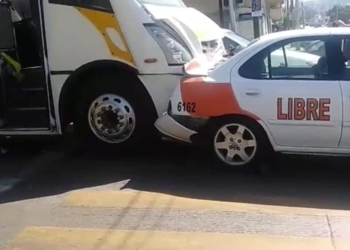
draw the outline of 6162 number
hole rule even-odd
[[[177,105],[177,109],[179,112],[183,111],[187,111],[189,113],[195,113],[196,111],[196,103],[192,102],[179,102]]]

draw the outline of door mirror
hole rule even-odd
[[[14,32],[12,22],[10,6],[9,3],[4,2],[0,2],[0,51],[3,50],[15,49],[15,45]]]
[[[230,44],[228,50],[227,49],[227,53],[229,56],[233,56],[234,54],[234,52],[236,48],[234,45]]]

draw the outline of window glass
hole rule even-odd
[[[340,77],[337,79],[350,80],[350,38],[346,38],[348,39],[342,39],[341,44],[341,51],[342,51],[340,60],[342,60],[343,61],[338,64],[340,64],[338,68],[340,68],[339,73],[340,73]],[[345,71],[341,71],[341,68],[345,69],[343,70]]]
[[[49,0],[49,3],[55,4],[72,6],[101,11],[112,13],[114,13],[109,0]]]
[[[253,79],[265,79],[269,77],[269,61],[267,55],[268,55],[267,50],[263,50],[248,60],[239,70],[239,74],[243,77]]]
[[[226,37],[224,37],[223,40],[224,46],[226,50],[229,50],[233,48],[237,48],[239,45],[239,44],[232,40]]]
[[[325,50],[325,42],[317,39],[309,41],[304,39],[299,41],[295,40],[292,42],[281,43],[275,44],[266,49],[265,48],[266,53],[259,53],[243,65],[240,70],[240,74],[244,77],[248,78],[261,79],[271,78],[274,79],[324,79],[328,77],[328,65]],[[259,67],[255,67],[252,65],[260,65]],[[313,53],[309,53],[311,49]]]
[[[224,33],[224,37],[223,40],[225,44],[225,46],[229,47],[230,45],[231,44],[236,47],[239,46],[246,48],[250,43],[250,41],[238,35],[231,31],[229,31]]]
[[[272,54],[271,52],[271,67],[285,67],[286,65],[286,61],[284,55],[285,55],[284,52],[283,48],[278,48],[280,49],[276,49]],[[266,67],[268,67],[268,64],[266,64]],[[265,60],[266,62],[268,61],[266,60]]]
[[[1,36],[0,43],[0,51],[3,50],[13,49],[15,46],[15,41],[14,36],[12,23],[11,14],[9,7],[5,5],[0,5],[0,38]]]
[[[138,2],[145,4],[153,4],[160,5],[169,6],[184,7],[184,5],[182,1],[180,0],[138,0]]]

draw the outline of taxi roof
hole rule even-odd
[[[244,58],[257,52],[272,44],[285,39],[303,37],[322,36],[334,34],[339,35],[350,35],[350,28],[344,27],[321,27],[319,28],[294,30],[284,31],[273,33],[267,34],[260,37],[253,42],[246,48],[241,51],[227,61],[211,72],[212,76],[213,75],[219,76],[230,75],[225,73],[230,71],[233,65],[240,62]]]
[[[290,30],[267,34],[268,35],[261,36],[259,40],[264,41],[262,42],[267,42],[271,41],[272,42],[285,39],[298,37],[317,36],[336,34],[337,35],[350,35],[350,28],[348,27],[320,27],[322,28],[306,29]]]
[[[290,30],[267,34],[260,37],[251,45],[249,50],[245,51],[253,50],[258,47],[264,47],[279,41],[291,38],[306,37],[318,36],[333,35],[350,35],[350,28],[346,27],[322,27],[320,28],[308,29]]]

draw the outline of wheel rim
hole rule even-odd
[[[92,102],[89,109],[88,116],[89,125],[94,134],[100,139],[108,143],[120,143],[128,139],[132,134],[135,128],[136,120],[135,113],[131,105],[123,98],[117,95],[111,94],[106,94],[99,97]]]
[[[232,166],[241,166],[246,164],[250,162],[254,157],[256,153],[257,145],[256,137],[249,128],[241,124],[232,123],[222,126],[217,132],[214,138],[214,146],[215,152],[220,159],[225,163]]]

